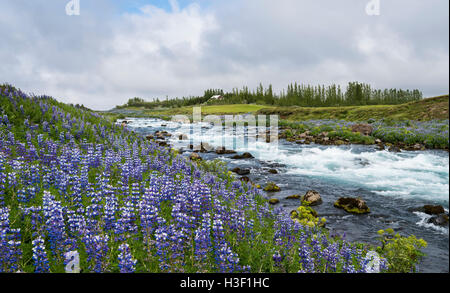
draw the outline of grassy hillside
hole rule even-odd
[[[345,107],[330,107],[326,108],[322,107],[318,108],[310,107],[287,107],[263,108],[256,113],[261,114],[278,114],[283,119],[295,121],[321,119],[341,119],[351,121],[363,121],[371,118],[376,119],[389,118],[395,120],[415,120],[424,121],[438,119],[449,119],[449,95],[444,95],[437,97],[429,98],[419,101],[396,105],[353,106]]]
[[[393,120],[416,120],[421,121],[449,119],[449,95],[444,95],[437,97],[429,98],[419,101],[396,105],[349,106],[343,107],[276,107],[264,105],[248,104],[219,105],[201,106],[203,115],[214,115],[237,114],[250,113],[272,115],[279,115],[283,119],[294,121],[312,120],[319,119],[335,119],[351,121],[364,121],[370,119],[384,119],[389,118]],[[109,113],[122,114],[126,116],[156,116],[160,117],[183,114],[188,115],[192,115],[192,107],[169,108],[150,110],[143,108],[131,107],[120,109],[115,109]]]
[[[190,106],[171,108],[154,109],[150,110],[143,107],[128,107],[120,109],[115,109],[110,112],[117,113],[121,113],[133,115],[146,116],[164,116],[184,114],[188,115],[192,115],[193,107],[201,107],[202,114],[207,115],[237,114],[252,113],[256,112],[262,109],[272,109],[275,107],[266,106],[262,105],[248,104],[233,104],[231,105],[211,105],[207,106],[197,105],[192,107]]]

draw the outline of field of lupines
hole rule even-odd
[[[370,259],[367,255],[371,247],[364,244],[347,242],[342,237],[332,236],[323,228],[303,226],[282,212],[269,206],[261,191],[246,183],[237,180],[225,169],[215,166],[216,172],[210,174],[211,169],[190,161],[167,148],[162,147],[112,123],[93,112],[60,103],[50,97],[28,95],[8,85],[1,85],[0,93],[0,272],[64,272],[67,262],[66,253],[75,251],[79,252],[81,272],[328,272],[366,272]],[[382,272],[390,270],[391,264],[382,257],[380,267]],[[414,247],[408,251],[416,259]]]
[[[445,149],[449,149],[449,120],[414,121],[410,120],[404,121],[394,121],[390,119],[380,120],[371,119],[366,122],[371,124],[374,130],[370,137],[351,132],[351,126],[356,123],[344,120],[322,119],[320,120],[310,120],[298,122],[285,121],[281,121],[281,125],[286,127],[303,131],[309,130],[315,135],[325,131],[330,133],[327,135],[331,138],[337,136],[344,138],[348,138],[351,142],[358,143],[373,144],[377,138],[387,143],[403,143],[408,145],[412,145],[417,143],[422,144],[428,148]]]

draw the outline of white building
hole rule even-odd
[[[225,98],[221,95],[215,95],[211,97],[210,100],[221,100]]]

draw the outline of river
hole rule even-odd
[[[412,234],[427,241],[428,246],[423,250],[427,255],[418,266],[419,272],[449,272],[449,239],[448,226],[441,227],[426,223],[429,216],[412,210],[427,204],[442,204],[448,213],[449,205],[449,152],[437,150],[413,151],[396,153],[377,150],[375,146],[357,145],[332,146],[312,145],[300,145],[282,140],[275,143],[245,141],[241,136],[223,135],[222,128],[205,123],[198,124],[203,133],[193,131],[190,124],[165,121],[158,119],[126,118],[130,122],[127,127],[144,135],[151,134],[158,130],[165,130],[172,134],[187,134],[189,140],[179,140],[178,135],[174,135],[168,140],[174,148],[187,150],[183,155],[189,156],[189,144],[198,145],[202,142],[218,147],[225,142],[225,146],[238,152],[250,152],[256,159],[236,160],[229,159],[231,155],[218,155],[213,152],[201,154],[204,159],[212,159],[219,158],[227,163],[230,169],[235,167],[250,169],[249,179],[263,186],[271,180],[281,187],[281,192],[267,194],[267,198],[278,198],[283,208],[288,212],[298,207],[300,201],[284,199],[287,195],[302,194],[309,190],[316,190],[322,195],[323,203],[315,208],[320,216],[327,218],[327,227],[334,233],[345,234],[347,240],[378,244],[377,230],[391,228],[405,236]],[[371,209],[371,213],[364,215],[352,215],[334,207],[333,204],[338,197],[362,197]],[[278,174],[269,173],[269,169],[276,169]]]

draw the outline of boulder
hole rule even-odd
[[[249,159],[254,158],[250,153],[246,152],[241,155],[236,155],[230,158],[233,159]]]
[[[356,124],[351,126],[351,131],[354,132],[358,132],[364,135],[370,135],[373,131],[373,127],[369,124]]]
[[[377,144],[378,151],[379,150],[385,150],[385,145],[382,143],[381,143]]]
[[[198,153],[193,153],[189,156],[190,160],[196,161],[197,160],[201,161],[199,160],[203,160],[202,159]]]
[[[286,197],[285,199],[300,199],[301,197],[301,195],[295,194],[296,195],[291,195]]]
[[[448,225],[449,221],[449,216],[446,214],[438,214],[440,215],[436,215],[430,218],[427,222],[438,226],[444,226]]]
[[[430,215],[436,215],[445,213],[443,206],[439,205],[424,205],[423,208],[423,212]]]
[[[419,144],[414,144],[412,148],[412,149],[417,151],[420,150],[425,150],[425,147],[423,145]]]
[[[155,135],[156,139],[159,139],[164,140],[166,138],[164,137],[169,137],[172,135],[170,134],[166,131],[156,131],[154,134],[154,137]]]
[[[210,144],[201,142],[201,144],[196,146],[194,146],[193,150],[197,152],[199,152],[204,153],[209,152],[213,150],[213,148]]]
[[[225,154],[226,149],[224,148],[226,147],[218,147],[215,149],[215,153],[219,155]]]
[[[318,205],[322,203],[322,199],[320,195],[317,191],[313,190],[310,190],[306,192],[306,193],[302,198],[302,203],[312,206]]]
[[[243,153],[242,157],[246,159],[249,159],[254,158],[250,153],[246,152],[244,153]]]
[[[278,174],[278,171],[275,169],[271,169],[267,171],[270,173],[273,174]]]
[[[154,137],[153,135],[147,135],[146,138],[147,140],[151,140],[155,138]]]
[[[207,143],[202,142],[201,144],[202,146],[202,150],[203,148],[204,152],[209,152],[214,151],[214,147]]]
[[[239,175],[246,175],[250,174],[250,170],[248,169],[241,169],[237,167],[231,170],[231,171],[238,174]]]
[[[392,145],[388,148],[389,153],[390,152],[401,152],[400,148],[398,146]]]
[[[334,204],[335,207],[344,209],[346,211],[350,213],[359,214],[363,214],[371,212],[365,201],[359,198],[341,197]]]
[[[312,228],[316,226],[323,227],[325,227],[326,221],[325,217],[320,219],[318,217],[318,213],[312,208],[308,206],[301,206],[298,208],[290,212],[290,217],[292,220],[297,222],[305,226],[311,227]]]
[[[271,183],[268,183],[264,189],[264,191],[271,192],[277,192],[281,191],[281,188],[274,183],[273,182],[269,182]]]
[[[179,140],[187,140],[188,138],[189,137],[185,134],[180,134],[179,136]]]
[[[274,205],[279,203],[280,202],[279,199],[275,198],[272,198],[268,200],[269,204]]]
[[[225,147],[221,146],[222,147],[217,147],[215,151],[216,153],[216,154],[220,155],[227,154],[234,154],[237,152],[233,150],[227,150]]]
[[[156,136],[171,137],[172,135],[166,131],[156,131],[155,134]]]

